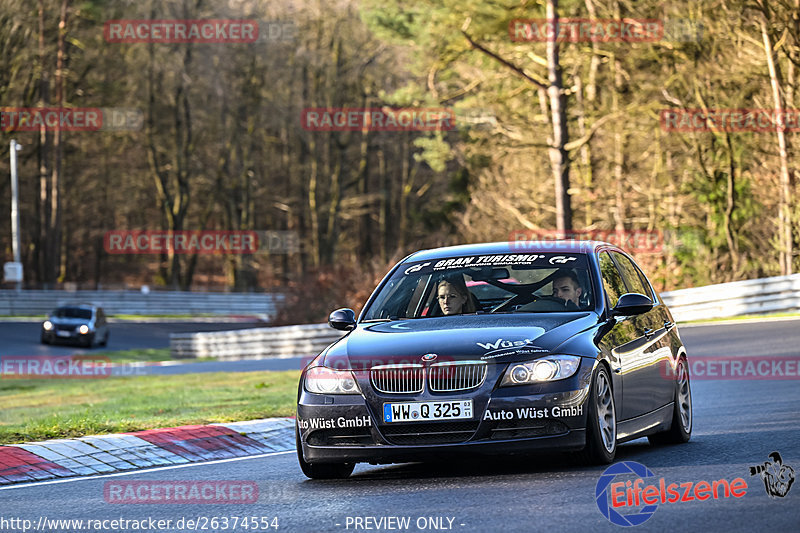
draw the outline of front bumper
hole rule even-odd
[[[487,385],[487,390],[477,390],[469,393],[440,395],[435,398],[425,395],[413,397],[406,395],[378,395],[371,390],[362,395],[325,395],[309,393],[301,388],[297,411],[297,425],[304,459],[310,463],[331,463],[354,462],[386,463],[403,462],[464,454],[510,454],[541,450],[575,451],[584,448],[589,383],[593,364],[583,364],[575,376],[565,380],[539,385],[497,388]],[[384,423],[380,416],[382,404],[388,402],[473,399],[473,419],[446,421],[429,421],[409,423]]]
[[[93,336],[96,332],[90,329],[87,333],[81,333],[77,328],[74,330],[70,330],[56,329],[46,330],[42,328],[42,335],[52,341],[82,341]]]

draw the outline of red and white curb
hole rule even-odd
[[[248,456],[278,451],[294,450],[294,420],[289,418],[272,418],[250,421],[219,424],[185,426],[141,431],[131,433],[81,437],[73,439],[57,439],[40,442],[0,446],[0,485],[67,477],[101,474],[152,467]]]

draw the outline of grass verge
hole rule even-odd
[[[0,415],[0,444],[5,444],[89,435],[124,432],[183,425],[238,421],[294,414],[299,371],[279,372],[209,373],[160,376],[114,377],[90,380],[0,379],[0,395],[3,399]]]
[[[93,351],[88,354],[92,357],[107,357],[113,363],[144,362],[148,362],[167,361],[172,360],[169,348],[160,348],[158,349],[135,349],[106,352],[101,350],[99,351]],[[187,359],[186,362],[195,361],[195,359]]]
[[[172,359],[169,348],[136,349],[113,351],[108,352],[102,351],[92,351],[82,355],[92,358],[107,358],[112,363],[150,362],[173,361],[181,363],[187,363],[211,361],[219,361],[219,359],[211,357],[200,358]]]

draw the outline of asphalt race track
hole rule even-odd
[[[169,334],[187,332],[229,330],[257,327],[264,327],[264,323],[259,322],[203,321],[187,319],[186,321],[149,321],[145,322],[127,321],[115,321],[110,324],[110,339],[107,347],[96,347],[90,350],[71,344],[42,345],[40,341],[41,321],[0,321],[0,355],[39,355],[58,356],[109,351],[152,348],[169,348]]]
[[[623,529],[602,516],[595,501],[595,487],[605,467],[585,467],[562,455],[470,460],[450,463],[379,466],[359,465],[351,479],[340,481],[309,481],[302,475],[292,452],[265,456],[111,476],[14,486],[0,490],[0,519],[29,519],[35,527],[41,519],[84,519],[172,520],[171,526],[147,531],[189,531],[186,520],[194,519],[198,531],[233,531],[233,518],[238,518],[237,531],[277,531],[272,527],[242,528],[242,517],[278,518],[278,531],[454,531],[473,532],[496,531],[619,531]],[[627,529],[646,531],[800,532],[800,483],[795,483],[784,497],[769,497],[760,476],[750,476],[749,467],[765,463],[772,451],[779,451],[785,464],[800,472],[800,380],[739,380],[695,379],[692,385],[694,401],[694,432],[689,444],[669,447],[651,447],[644,438],[620,446],[616,461],[633,461],[649,467],[655,477],[644,482],[655,487],[663,476],[667,485],[743,478],[748,487],[742,497],[659,504],[653,515],[642,525]],[[799,320],[682,328],[682,336],[691,357],[702,361],[714,357],[797,356],[800,343]],[[216,503],[130,504],[107,503],[103,495],[106,482],[135,481],[167,483],[175,481],[254,481],[260,490],[257,503],[232,505],[218,497]],[[403,526],[388,517],[409,518],[408,527]],[[121,526],[93,531],[124,531]],[[0,531],[20,531],[5,524]],[[223,517],[227,517],[227,529],[223,529]],[[175,525],[183,517],[182,530]],[[55,528],[46,531],[75,531]]]

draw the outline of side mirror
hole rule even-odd
[[[620,297],[616,305],[611,311],[610,316],[631,316],[643,314],[651,310],[655,303],[647,296],[637,293],[626,293]]]
[[[330,327],[339,330],[348,331],[354,329],[356,325],[356,319],[354,311],[348,308],[334,310],[329,316],[328,323]]]

